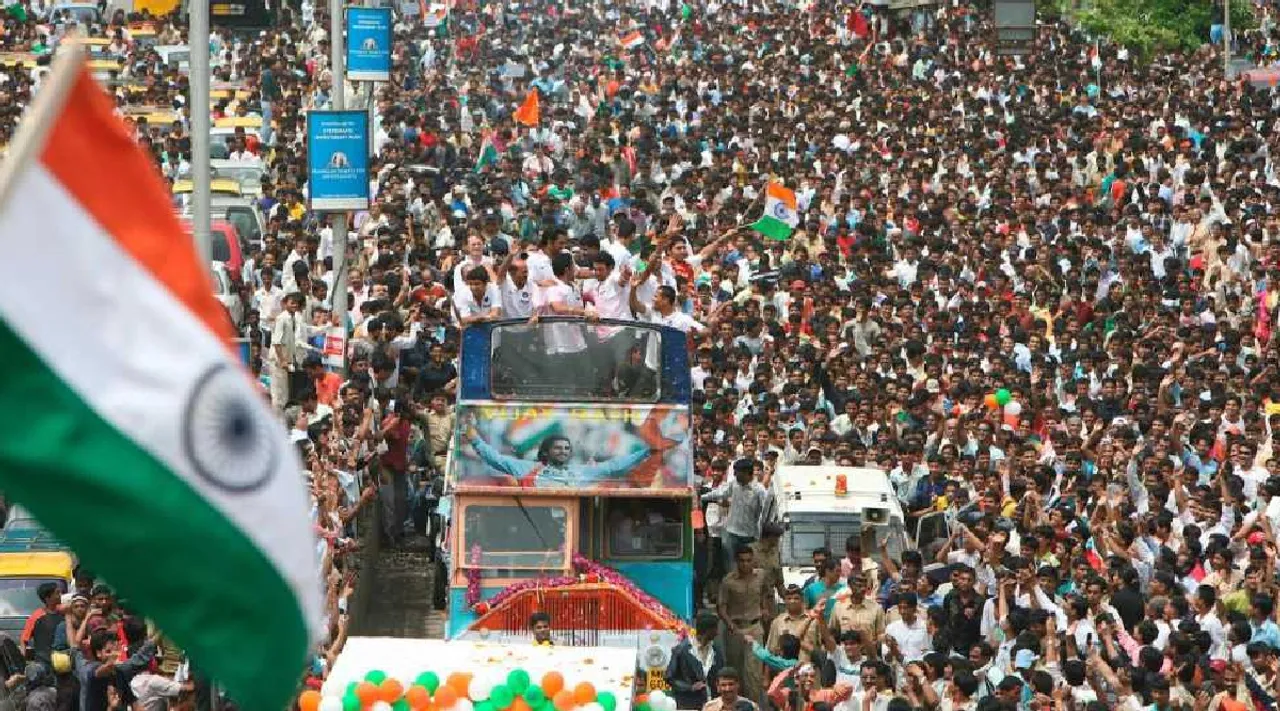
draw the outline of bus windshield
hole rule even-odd
[[[490,385],[495,398],[520,400],[585,401],[618,401],[638,403],[658,402],[662,387],[660,374],[661,332],[652,327],[572,321],[552,321],[533,324],[522,323],[497,325],[493,330],[491,360],[493,364]]]

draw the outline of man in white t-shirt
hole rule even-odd
[[[465,287],[454,294],[454,310],[456,319],[460,327],[464,328],[475,323],[501,318],[502,312],[502,303],[500,289],[490,282],[487,268],[483,266],[475,266],[464,275]]]
[[[545,353],[551,357],[543,364],[544,372],[539,381],[547,384],[560,383],[579,389],[583,383],[594,382],[591,378],[583,379],[582,374],[590,372],[591,364],[585,361],[587,345],[583,323],[551,323],[540,327]],[[537,309],[529,323],[536,324],[540,316],[572,316],[595,320],[596,312],[592,306],[584,303],[575,282],[576,267],[572,255],[561,251],[551,259],[554,279],[540,290]]]
[[[522,255],[514,254],[508,256],[498,270],[499,284],[501,292],[501,301],[504,318],[530,318],[534,313],[535,308],[534,299],[536,286],[531,282],[527,260]]]
[[[194,690],[194,682],[190,681],[181,682],[173,678],[148,671],[143,671],[134,676],[130,681],[130,689],[136,698],[136,707],[142,711],[166,711],[171,700],[175,700],[180,694]]]
[[[705,331],[706,327],[689,315],[675,308],[676,294],[674,287],[663,285],[657,288],[652,307],[648,307],[641,303],[637,296],[637,291],[633,289],[630,296],[631,308],[638,318],[644,321],[674,328],[685,333]]]
[[[903,664],[922,660],[925,653],[930,647],[931,639],[924,620],[919,614],[918,600],[914,593],[902,593],[898,599],[898,610],[901,617],[885,627],[886,647],[884,651],[886,658],[894,659]]]
[[[455,294],[461,292],[465,289],[466,281],[469,274],[474,268],[479,267],[489,269],[493,260],[484,254],[484,239],[478,235],[472,235],[466,239],[466,250],[465,254],[453,271],[453,289]]]
[[[600,318],[629,320],[633,318],[629,303],[631,271],[627,265],[615,269],[616,262],[613,256],[607,252],[601,251],[594,256],[592,265],[593,271],[593,278],[586,281],[583,286],[584,300],[589,300],[594,306]]]

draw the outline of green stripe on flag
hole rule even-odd
[[[498,159],[498,154],[496,149],[491,141],[486,140],[480,150],[475,167],[475,172],[481,172],[485,166],[497,163]]]
[[[767,215],[750,225],[750,227],[763,235],[768,239],[778,241],[788,240],[792,232],[792,228],[786,223]]]
[[[24,505],[74,551],[83,563],[113,586],[191,656],[203,671],[224,685],[241,708],[253,711],[283,711],[289,703],[310,650],[304,614],[291,588],[265,554],[237,526],[182,479],[97,414],[6,324],[0,321],[0,360],[7,376],[0,380],[0,491]]]

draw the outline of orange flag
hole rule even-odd
[[[514,113],[513,117],[515,121],[523,125],[531,127],[536,127],[540,122],[540,109],[537,89],[531,89],[525,100],[518,110]]]

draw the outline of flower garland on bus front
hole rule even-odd
[[[467,588],[465,600],[469,608],[479,615],[483,615],[524,590],[543,590],[563,588],[583,583],[606,583],[623,590],[643,606],[656,612],[666,621],[678,627],[680,619],[657,599],[645,592],[616,570],[575,553],[571,564],[577,576],[546,577],[512,584],[499,591],[487,601],[481,600],[481,572],[479,568],[479,548],[472,548],[472,566],[467,569]]]

